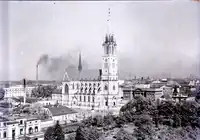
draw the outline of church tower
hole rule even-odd
[[[117,62],[116,49],[117,45],[114,36],[115,35],[111,33],[110,24],[110,9],[109,7],[108,16],[108,21],[107,19],[108,25],[108,30],[104,40],[103,45],[104,53],[102,57],[102,75],[101,79],[104,81],[117,81],[118,79],[118,66]]]

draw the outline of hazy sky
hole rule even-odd
[[[115,35],[118,46],[119,68],[123,71],[130,72],[134,75],[151,75],[164,72],[171,73],[171,75],[180,76],[191,74],[197,74],[198,66],[200,39],[200,5],[195,2],[188,2],[183,0],[179,1],[158,1],[154,2],[150,1],[142,2],[102,2],[98,1],[88,2],[52,2],[48,1],[44,2],[25,2],[15,1],[9,2],[8,23],[9,34],[8,37],[9,58],[1,57],[0,72],[3,73],[3,62],[9,59],[9,76],[10,80],[21,79],[24,77],[31,79],[35,79],[35,66],[40,56],[45,53],[51,56],[62,56],[70,52],[74,53],[78,56],[77,51],[81,51],[83,59],[89,64],[89,68],[97,68],[101,67],[102,44],[107,28],[107,18],[108,8],[111,7],[111,24],[112,30]],[[3,42],[3,34],[0,34],[1,52],[5,53],[5,46]],[[6,21],[5,17],[2,19],[2,10],[0,10],[1,19]],[[1,29],[4,28],[2,22],[0,22]],[[3,79],[2,73],[0,79]]]

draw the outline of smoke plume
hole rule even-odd
[[[44,63],[45,65],[48,61],[49,57],[47,54],[43,54],[40,58],[37,63],[37,66],[39,66],[39,65]]]
[[[55,56],[43,55],[41,56],[38,62],[38,65],[40,65],[39,72],[39,76],[41,80],[59,80],[59,81],[63,79],[64,73],[67,67],[68,68],[72,68],[76,70],[78,69],[78,52],[69,53],[61,56],[53,57]],[[87,64],[83,59],[82,61],[83,69],[87,69],[88,68]]]

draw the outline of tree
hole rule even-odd
[[[61,126],[60,125],[58,120],[54,128],[54,139],[57,140],[64,140],[65,137]]]
[[[135,96],[133,100],[129,101],[126,105],[122,106],[120,110],[120,117],[122,117],[128,122],[133,122],[137,116],[138,115],[146,113],[147,114],[152,115],[156,114],[154,113],[156,109],[156,108],[155,104],[148,98],[146,98],[142,96]]]
[[[101,134],[96,128],[97,127],[91,127],[93,126],[89,127],[87,127],[81,126],[77,129],[76,134],[75,140],[98,140],[96,139],[100,138]]]
[[[152,137],[154,133],[152,117],[151,119],[150,115],[146,114],[142,114],[140,115],[139,115],[137,119],[134,122],[134,123],[136,127],[134,133],[137,138],[142,140],[145,139],[153,139]]]
[[[52,127],[48,127],[44,135],[44,140],[54,140],[54,134],[53,136],[54,132],[54,128]]]
[[[60,125],[58,121],[57,121],[56,125],[53,127],[48,127],[47,131],[46,131],[44,136],[44,140],[64,140],[65,137],[63,131],[62,132],[62,127]]]
[[[58,86],[48,85],[46,86],[40,85],[39,86],[33,89],[32,92],[32,96],[34,97],[38,97],[38,98],[42,97],[43,98],[52,97],[52,94],[56,92],[62,92],[56,87]]]

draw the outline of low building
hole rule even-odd
[[[41,119],[40,121],[37,117],[24,115],[10,115],[12,116],[1,117],[0,120],[0,139],[3,140],[11,140],[15,139],[18,140],[24,140],[25,137],[29,138],[31,140],[43,140],[44,138],[44,134],[45,133],[41,132]]]
[[[47,113],[50,115],[54,122],[55,124],[58,120],[60,123],[60,124],[69,123],[73,121],[76,121],[77,119],[78,112],[76,112],[76,111],[65,106],[57,105],[51,106],[53,105],[47,105],[49,106],[45,106]]]
[[[152,100],[156,100],[160,98],[161,98],[161,97],[163,94],[162,89],[158,88],[152,89],[154,88],[142,88],[144,89],[140,88],[136,88],[138,89],[133,90],[133,97],[136,96],[141,95],[145,97],[151,98]]]

